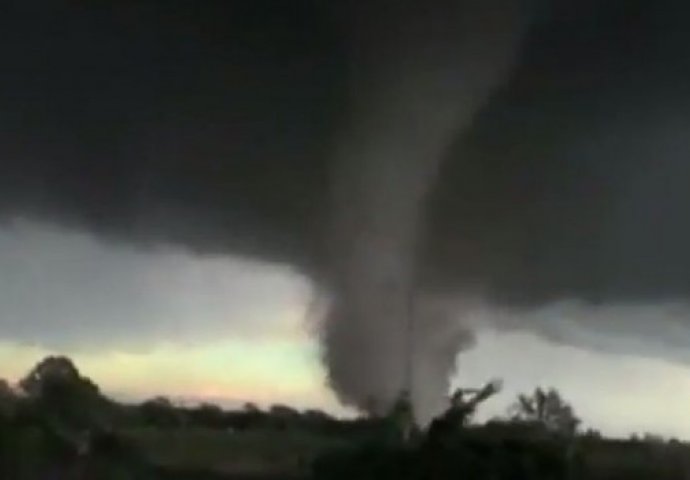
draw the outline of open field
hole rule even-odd
[[[299,480],[308,478],[311,462],[320,454],[328,450],[352,446],[352,442],[345,439],[299,431],[280,431],[272,430],[241,432],[235,433],[197,428],[166,431],[151,429],[140,429],[128,431],[126,435],[136,444],[147,459],[161,468],[162,478],[173,480]],[[579,465],[576,478],[590,480],[672,480],[690,478],[686,476],[690,471],[690,448],[683,444],[654,443],[597,439],[580,441],[578,447]],[[480,428],[476,431],[477,437],[488,448],[496,448],[510,438],[491,438]],[[532,449],[538,449],[538,443]]]
[[[147,460],[157,466],[172,470],[207,471],[222,474],[232,474],[234,478],[248,478],[273,476],[282,478],[306,474],[313,459],[325,450],[344,446],[348,443],[341,439],[307,432],[286,430],[282,431],[256,430],[244,432],[232,432],[199,428],[164,430],[152,428],[130,429],[123,433],[142,453]]]
[[[194,470],[178,470],[160,469],[155,480],[305,480],[306,476],[294,476],[275,474],[228,474],[209,472],[205,472]]]

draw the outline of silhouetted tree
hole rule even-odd
[[[6,380],[0,379],[0,418],[5,419],[11,418],[16,410],[19,399],[15,391]]]
[[[446,439],[455,435],[460,429],[468,424],[474,414],[475,410],[480,404],[500,391],[502,387],[502,382],[494,380],[489,382],[480,389],[467,389],[461,388],[456,390],[452,396],[449,407],[444,413],[433,420],[430,425],[427,432],[427,440],[434,443]]]
[[[83,377],[69,358],[58,356],[50,356],[38,363],[19,383],[20,390],[25,394],[26,408],[32,415],[36,415],[46,422],[54,429],[64,435],[73,436],[97,428],[101,429],[108,427],[111,403],[102,396],[98,388],[90,379]]]
[[[541,427],[550,432],[571,436],[575,434],[579,425],[580,421],[575,414],[571,405],[566,402],[555,389],[544,390],[537,387],[532,394],[527,395],[523,394],[519,395],[517,400],[510,408],[509,413],[513,421],[533,424]]]
[[[296,427],[300,424],[301,417],[300,413],[296,410],[290,407],[283,405],[273,405],[268,412],[268,422],[272,428],[276,428],[281,430]]]
[[[643,435],[642,440],[643,442],[650,445],[662,445],[666,442],[665,441],[664,437],[660,435],[648,432],[647,432]]]
[[[196,426],[200,426],[208,428],[214,428],[218,429],[228,427],[225,412],[219,406],[208,403],[204,403],[196,407],[191,409],[187,412],[191,423]]]
[[[392,406],[390,411],[385,419],[388,424],[388,435],[390,439],[399,442],[408,442],[417,432],[414,415],[414,412],[409,392],[403,391],[396,400]]]
[[[581,437],[588,440],[593,440],[598,441],[602,440],[602,433],[597,430],[596,429],[588,428],[585,432],[581,434]]]
[[[232,427],[241,430],[246,430],[260,428],[264,428],[268,426],[268,415],[255,404],[249,402],[244,404],[243,409],[235,414],[232,419]]]
[[[269,413],[274,416],[293,419],[298,418],[300,415],[299,411],[291,407],[284,405],[274,405],[270,408]]]
[[[325,434],[332,434],[340,432],[347,428],[348,423],[343,421],[339,421],[322,411],[313,409],[309,409],[302,413],[302,421],[306,429],[315,432]]]
[[[158,396],[144,402],[140,405],[140,411],[143,419],[146,424],[160,428],[172,428],[181,426],[183,423],[182,413],[178,411],[170,399],[162,396]]]

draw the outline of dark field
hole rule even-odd
[[[233,475],[233,478],[290,478],[306,475],[314,459],[323,452],[346,446],[348,440],[302,431],[278,431],[262,430],[243,432],[232,432],[200,428],[166,431],[149,428],[142,428],[125,432],[123,436],[132,442],[145,456],[153,464],[164,467],[173,472],[177,469],[192,471],[211,471],[221,475]]]
[[[275,475],[267,474],[225,474],[192,470],[179,470],[158,469],[157,476],[157,480],[303,480],[308,477],[298,477],[286,475],[274,474]]]
[[[438,466],[458,460],[472,450],[480,457],[480,462],[505,463],[513,475],[494,476],[472,473],[477,467],[477,458],[469,461],[473,466],[463,465],[459,462],[446,472],[438,471],[434,474],[414,473],[414,467],[408,468],[409,462],[424,463],[430,460],[409,457],[409,452],[400,454],[369,444],[359,446],[344,439],[321,437],[295,432],[253,432],[246,434],[205,431],[178,432],[167,434],[152,431],[131,433],[138,436],[137,443],[151,460],[160,466],[159,473],[162,479],[202,480],[298,480],[311,478],[324,479],[428,479],[462,478],[473,479],[521,479],[642,480],[684,480],[690,472],[690,449],[687,445],[674,442],[654,444],[650,442],[595,439],[584,439],[579,442],[577,460],[569,474],[567,462],[558,465],[560,443],[556,441],[549,445],[548,441],[520,441],[510,436],[498,436],[483,428],[477,428],[466,440],[468,447],[456,446],[455,450],[434,454],[431,461]],[[553,475],[536,473],[540,467],[531,467],[525,464],[540,463],[539,457],[547,449],[556,453]],[[313,463],[329,456],[339,460],[327,460],[326,473],[312,472]],[[454,474],[465,469],[467,474],[460,477]],[[408,471],[411,476],[406,476],[398,468]]]

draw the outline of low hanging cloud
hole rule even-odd
[[[142,351],[166,344],[193,346],[207,344],[222,339],[283,338],[292,341],[301,335],[300,325],[310,293],[309,285],[302,277],[289,269],[236,258],[193,256],[183,250],[166,248],[143,251],[124,244],[106,245],[90,235],[34,222],[17,221],[0,229],[0,336],[2,340],[54,349],[91,352],[107,350]]]

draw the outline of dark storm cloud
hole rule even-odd
[[[91,5],[68,2],[31,2],[3,7],[0,88],[1,207],[5,214],[30,212],[113,235],[151,241],[169,240],[192,247],[234,250],[304,264],[317,256],[328,188],[328,148],[344,102],[345,54],[341,23],[321,3],[264,1],[252,2],[116,2]],[[612,296],[686,296],[690,282],[689,227],[686,215],[690,116],[688,10],[681,1],[558,2],[545,8],[531,32],[516,72],[448,157],[432,202],[427,266],[431,280],[477,282],[516,301],[582,294],[592,298]]]
[[[100,233],[102,238],[140,244],[172,243],[200,252],[228,252],[290,263],[332,286],[343,286],[333,254],[357,254],[345,235],[332,246],[333,199],[362,207],[361,217],[402,234],[380,252],[368,251],[351,265],[390,256],[405,281],[433,293],[477,295],[503,305],[536,307],[562,299],[607,304],[683,301],[690,292],[690,218],[687,214],[690,143],[690,12],[684,1],[666,0],[491,2],[496,8],[521,3],[531,11],[532,23],[514,49],[494,49],[506,32],[482,28],[487,18],[502,17],[479,1],[376,1],[371,9],[355,2],[240,0],[197,2],[35,2],[2,7],[0,55],[0,208],[6,218],[25,214]],[[337,153],[347,148],[364,171],[344,169],[356,188],[333,193],[341,184]],[[638,320],[600,331],[611,338],[624,329],[646,335]],[[410,185],[412,201],[385,182]],[[406,166],[401,175],[395,165],[396,154]],[[502,83],[487,74],[497,67]],[[461,111],[455,132],[450,117]],[[555,336],[537,323],[527,326]],[[478,17],[464,17],[463,7]],[[489,102],[484,97],[498,84]]]
[[[115,236],[152,241],[172,241],[199,249],[229,249],[303,262],[305,248],[311,245],[326,186],[326,144],[339,105],[340,57],[329,17],[304,2],[259,1],[159,2],[20,2],[2,7],[0,98],[1,207],[6,214],[29,212]]]
[[[507,302],[536,303],[572,295],[596,302],[606,300],[652,300],[688,296],[690,284],[690,258],[687,247],[690,237],[688,180],[690,172],[690,98],[687,87],[690,76],[690,37],[683,25],[690,14],[682,2],[634,2],[581,2],[560,7],[550,21],[537,26],[528,40],[523,61],[510,82],[476,121],[475,128],[461,139],[447,162],[430,209],[432,216],[428,253],[432,277],[443,271],[441,285],[456,280],[477,285]],[[456,158],[472,158],[472,162],[452,161]]]

